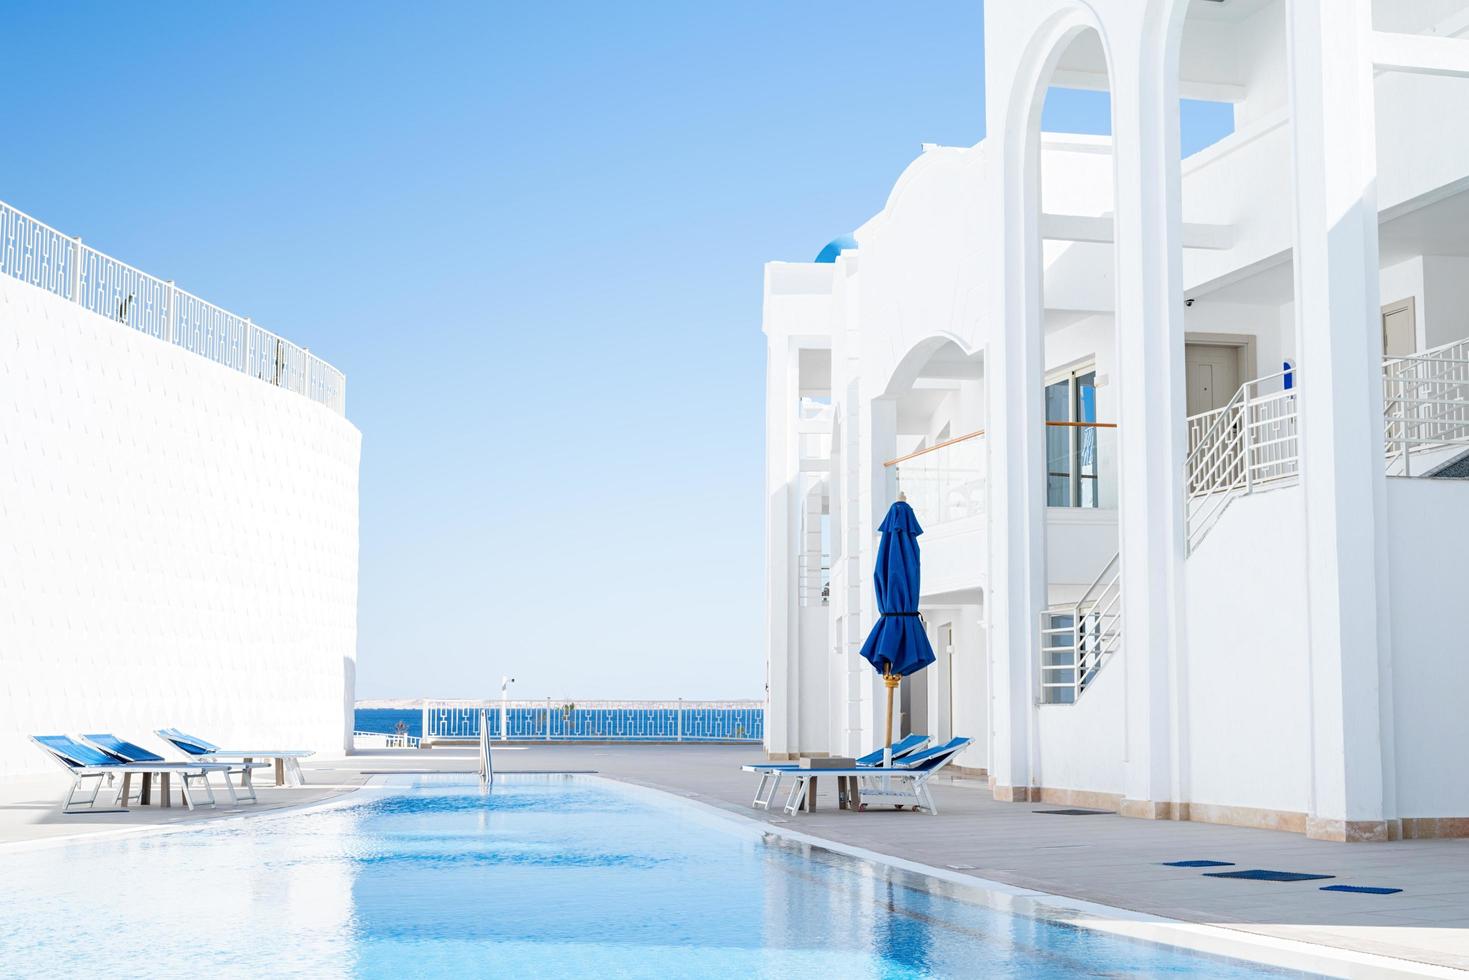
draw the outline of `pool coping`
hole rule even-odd
[[[918,862],[764,821],[674,790],[593,772],[549,772],[530,774],[506,772],[500,776],[557,775],[611,785],[662,801],[670,799],[713,820],[735,825],[755,836],[771,836],[955,885],[973,893],[981,905],[997,911],[1249,963],[1344,978],[1469,977],[1469,971],[1421,961],[1266,935],[1224,925],[1190,922],[1046,892]],[[359,796],[391,790],[390,778],[411,773],[374,773],[358,786],[346,788],[330,798],[226,815],[207,821],[119,828],[31,840],[0,843],[0,855],[101,841],[156,836],[343,808],[354,804]],[[473,778],[474,773],[448,772],[426,774],[457,779]]]
[[[593,778],[677,800],[711,816],[746,825],[756,831],[880,865],[902,870],[963,887],[988,900],[980,904],[1000,911],[1142,941],[1255,964],[1345,978],[1430,977],[1467,977],[1469,971],[1427,962],[1266,935],[1224,925],[1190,922],[1032,889],[890,855],[755,818],[675,791],[601,775]]]

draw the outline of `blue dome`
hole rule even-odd
[[[858,248],[858,243],[855,238],[850,235],[843,235],[834,239],[825,246],[816,257],[814,261],[818,263],[833,263],[842,250],[854,250]]]

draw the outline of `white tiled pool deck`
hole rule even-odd
[[[506,747],[496,755],[498,770],[594,770],[607,777],[665,790],[752,819],[876,853],[998,882],[1154,915],[1469,971],[1469,840],[1421,840],[1376,844],[1335,844],[1280,832],[1122,818],[1114,815],[1062,816],[1035,812],[1059,808],[1051,805],[997,803],[978,782],[952,781],[935,789],[939,816],[882,809],[859,813],[836,810],[830,788],[824,787],[817,811],[794,818],[749,808],[756,778],[739,770],[740,764],[760,759],[760,750],[734,746],[651,746],[563,745]],[[261,806],[198,811],[138,809],[126,814],[60,816],[55,809],[66,779],[40,778],[0,786],[0,845],[76,835],[169,827],[321,801],[359,786],[378,770],[472,771],[475,759],[468,750],[438,749],[356,755],[342,760],[314,759],[306,768],[307,788],[263,790]],[[1206,878],[1197,869],[1162,867],[1162,861],[1208,859],[1233,862],[1237,869],[1256,868],[1336,875],[1335,880],[1286,883]],[[1384,896],[1319,891],[1322,883],[1400,887],[1401,893]]]

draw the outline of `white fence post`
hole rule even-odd
[[[676,730],[676,741],[680,742],[683,741],[683,699],[679,698],[677,703]]]
[[[546,724],[545,741],[551,741],[551,700],[548,696],[546,700]]]
[[[177,344],[177,332],[174,319],[176,307],[176,288],[173,280],[169,280],[165,284],[167,288],[164,293],[165,304],[164,313],[164,339],[171,344]]]
[[[1242,420],[1242,447],[1245,483],[1245,490],[1247,494],[1252,492],[1253,480],[1252,453],[1251,412],[1251,404],[1248,386],[1245,386],[1241,402]]]
[[[74,303],[81,304],[81,281],[83,261],[83,244],[80,236],[74,236],[73,240],[74,254],[74,264],[71,277],[71,298]]]
[[[421,724],[420,743],[421,745],[430,738],[430,710],[427,700],[421,706],[422,720]]]

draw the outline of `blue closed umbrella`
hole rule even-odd
[[[885,747],[885,765],[891,764],[886,755],[892,743],[892,710],[893,694],[901,678],[923,669],[936,659],[919,614],[920,558],[917,537],[923,532],[911,507],[901,497],[892,505],[879,528],[881,534],[874,576],[877,603],[880,616],[860,651],[862,656],[883,675],[887,689],[887,721]]]

